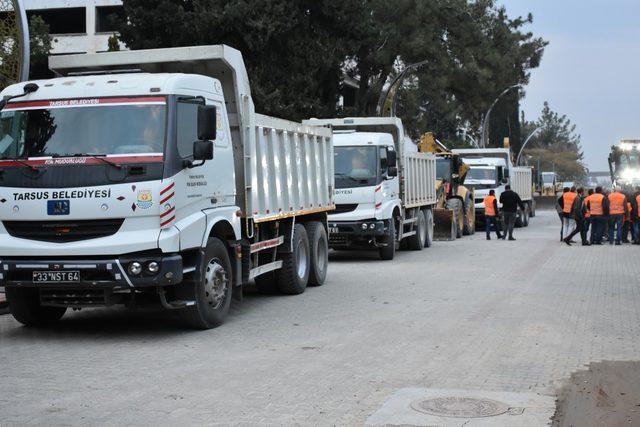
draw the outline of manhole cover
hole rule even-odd
[[[444,417],[467,418],[475,418],[497,416],[505,413],[509,410],[509,406],[501,402],[489,399],[482,399],[463,397],[439,397],[416,401],[410,405],[414,410],[432,415]]]

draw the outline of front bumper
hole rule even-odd
[[[4,257],[0,259],[0,286],[11,287],[29,287],[54,289],[73,289],[128,290],[174,285],[182,282],[183,276],[183,263],[182,256],[178,254],[159,255],[139,254],[129,254],[116,257],[81,258]],[[34,283],[32,274],[37,271],[78,271],[80,281],[74,282]],[[137,276],[128,272],[129,264],[136,261],[143,265],[143,272]],[[154,274],[146,271],[146,264],[152,261],[159,263],[159,271]]]
[[[376,247],[381,245],[381,240],[388,234],[388,226],[386,221],[371,219],[372,220],[350,221],[329,221],[329,246],[333,248],[344,248],[352,246],[366,247],[371,246]]]

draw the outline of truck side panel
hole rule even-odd
[[[436,162],[435,158],[432,154],[420,153],[407,153],[404,162],[404,184],[403,188],[404,192],[403,196],[404,206],[408,208],[431,205],[435,205],[436,201]]]
[[[299,125],[294,123],[259,115],[256,115],[256,124],[245,150],[246,165],[245,180],[251,184],[246,190],[247,197],[246,216],[252,218],[256,223],[277,219],[331,210],[333,209],[333,187],[334,177],[332,136],[329,129]]]
[[[523,201],[532,200],[532,172],[531,168],[527,167],[514,167],[511,171],[511,175],[510,179],[511,185],[513,190],[518,193],[520,197]]]

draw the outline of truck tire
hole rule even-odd
[[[523,215],[523,227],[528,227],[529,223],[530,213],[531,208],[529,203],[525,203],[525,211]]]
[[[309,278],[308,282],[309,286],[319,286],[323,285],[326,279],[328,264],[328,240],[325,228],[321,222],[316,221],[312,221],[305,224],[306,229],[310,245],[310,258],[311,260]]]
[[[278,258],[283,261],[282,268],[276,271],[275,275],[277,287],[281,293],[292,295],[300,294],[304,292],[308,283],[310,271],[310,256],[309,239],[305,227],[299,223],[294,225],[292,244],[292,252],[283,254]]]
[[[37,327],[43,327],[48,326],[60,320],[66,312],[67,307],[50,307],[41,305],[39,299],[39,293],[37,288],[14,288],[10,287],[5,289],[6,297],[9,304],[10,312],[16,320],[26,326]]]
[[[418,209],[417,214],[417,217],[414,230],[416,231],[416,234],[408,238],[408,245],[409,249],[416,251],[420,251],[424,248],[426,239],[426,223],[424,215],[422,211]]]
[[[396,245],[396,238],[395,221],[392,217],[389,221],[389,232],[385,240],[386,246],[379,248],[379,255],[382,260],[393,260],[395,255]]]
[[[446,208],[453,211],[452,220],[454,224],[453,228],[454,232],[456,238],[461,238],[463,235],[463,231],[460,225],[460,215],[463,214],[463,204],[461,200],[456,198],[453,198],[446,201]]]
[[[532,199],[531,204],[530,214],[530,218],[532,218],[536,216],[536,204],[535,199]]]
[[[422,212],[425,218],[426,228],[426,235],[424,247],[428,248],[432,246],[434,232],[434,222],[433,213],[431,209],[426,209]]]
[[[205,251],[204,270],[201,275],[203,279],[194,284],[190,292],[190,298],[195,301],[195,305],[180,310],[180,314],[187,325],[195,329],[212,329],[222,324],[229,310],[232,294],[232,269],[228,251],[224,243],[219,238],[209,238]]]

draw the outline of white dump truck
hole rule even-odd
[[[400,118],[384,117],[365,117],[361,118],[329,119],[325,120],[314,119],[305,121],[307,125],[330,126],[334,133],[335,157],[335,194],[336,210],[329,215],[329,246],[335,250],[356,249],[378,249],[381,259],[388,260],[393,259],[397,248],[404,242],[410,249],[417,250],[430,246],[433,238],[433,208],[436,204],[435,167],[435,158],[433,154],[419,153],[416,145],[405,133]]]
[[[234,49],[221,45],[50,57],[50,68],[60,77],[11,85],[2,92],[0,150],[0,285],[4,286],[14,318],[27,325],[43,325],[60,319],[67,309],[120,304],[131,306],[156,300],[166,308],[178,310],[190,326],[203,329],[218,326],[227,314],[232,297],[241,297],[241,286],[256,279],[261,286],[289,294],[302,293],[308,285],[321,285],[325,281],[328,261],[327,212],[333,210],[333,147],[331,130],[256,114],[242,54]]]
[[[513,164],[510,148],[488,148],[486,149],[454,149],[453,152],[459,154],[470,168],[466,176],[465,185],[474,189],[475,195],[475,210],[477,219],[483,222],[484,214],[484,197],[488,195],[490,190],[495,190],[495,196],[499,199],[506,186],[510,185],[513,190],[518,193],[525,206],[525,212],[519,210],[516,222],[516,226],[528,226],[529,218],[535,216],[535,206],[533,198],[533,191],[532,171],[531,167],[517,167]]]

